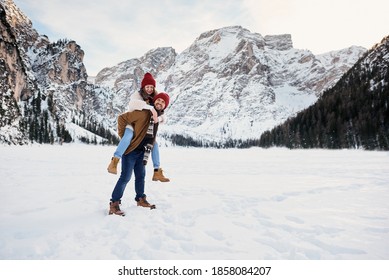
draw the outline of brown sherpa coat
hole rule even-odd
[[[126,149],[125,154],[127,154],[134,150],[142,141],[146,135],[150,120],[152,116],[150,110],[135,110],[137,111],[127,112],[119,115],[118,120],[118,133],[121,138],[123,137],[126,126],[128,123],[132,126],[134,130],[134,134],[131,142],[128,148]]]

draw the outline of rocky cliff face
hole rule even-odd
[[[0,3],[0,30],[1,34],[0,45],[0,96],[0,113],[1,117],[0,128],[0,141],[12,143],[25,143],[26,139],[23,132],[20,128],[20,123],[22,119],[22,115],[17,102],[22,98],[26,99],[31,96],[34,89],[32,83],[27,75],[21,52],[18,47],[17,34],[14,34],[15,27],[18,26],[20,21],[16,19],[12,20],[10,13],[15,13],[15,7],[8,1],[4,1]],[[27,45],[21,44],[21,47],[28,48]],[[26,21],[27,25],[30,22]]]
[[[0,0],[1,24],[0,58],[1,72],[1,110],[2,122],[0,126],[1,136],[1,142],[22,144],[31,141],[50,143],[66,141],[73,141],[81,138],[86,141],[91,141],[91,137],[96,142],[112,141],[110,130],[113,125],[107,118],[102,117],[111,107],[101,99],[112,95],[112,91],[99,88],[87,82],[87,73],[82,61],[85,53],[76,42],[69,40],[60,40],[52,44],[47,37],[39,35],[32,26],[31,22],[14,4],[11,0]],[[107,129],[100,138],[94,134]]]

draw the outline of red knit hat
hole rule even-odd
[[[154,85],[152,86],[156,87],[156,82],[152,75],[151,74],[147,72],[148,73],[145,73],[144,77],[141,83],[141,88],[143,88],[147,85]]]
[[[158,94],[153,98],[153,102],[154,102],[158,99],[161,98],[165,101],[165,106],[164,110],[165,109],[168,107],[169,101],[170,99],[168,94],[163,92],[162,92]]]

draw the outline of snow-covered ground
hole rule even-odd
[[[151,163],[147,167],[146,193],[150,202],[157,204],[157,209],[153,210],[137,207],[134,201],[134,184],[131,179],[124,195],[122,209],[128,214],[124,217],[107,215],[109,198],[118,176],[106,173],[106,168],[115,147],[74,144],[61,146],[36,145],[0,147],[0,259],[26,260],[68,260],[109,260],[240,260],[244,259],[281,260],[305,259],[314,260],[389,260],[389,153],[357,150],[310,150],[264,149],[254,148],[243,150],[233,149],[225,150],[161,147],[161,157],[165,174],[172,179],[170,183],[151,182]]]

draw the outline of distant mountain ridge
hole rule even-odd
[[[95,85],[113,87],[124,105],[130,94],[137,90],[143,70],[149,69],[156,78],[158,91],[167,91],[171,97],[171,104],[167,114],[169,119],[168,124],[160,127],[160,134],[176,143],[181,144],[177,139],[184,139],[187,144],[189,139],[194,139],[200,145],[207,145],[211,143],[222,146],[228,143],[260,137],[262,132],[282,122],[290,116],[314,103],[322,91],[331,86],[351,67],[366,50],[355,46],[342,50],[316,56],[309,51],[294,49],[290,35],[261,36],[239,26],[232,26],[202,33],[183,53],[178,54],[171,48],[159,48],[151,51],[141,58],[126,61],[116,66],[104,69],[96,76]]]

